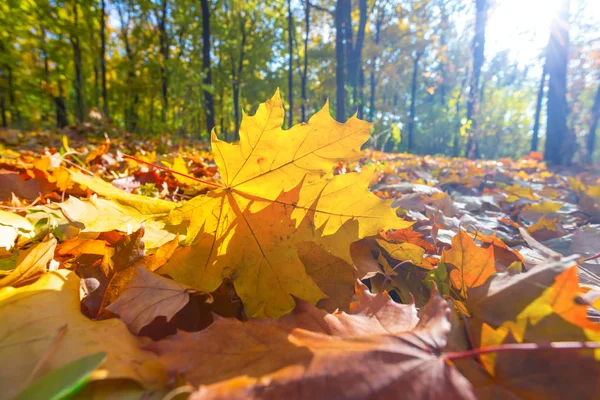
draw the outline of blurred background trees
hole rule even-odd
[[[493,158],[522,155],[532,150],[543,151],[547,160],[555,164],[593,160],[600,107],[600,8],[594,0],[509,1],[505,0],[273,0],[269,2],[244,0],[8,0],[0,4],[0,122],[3,127],[46,129],[89,122],[100,115],[107,124],[142,135],[169,134],[208,137],[212,128],[228,140],[236,139],[242,112],[249,113],[280,86],[290,122],[304,121],[329,99],[335,117],[341,121],[355,114],[375,122],[370,145],[380,150]]]

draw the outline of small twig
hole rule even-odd
[[[516,351],[534,351],[557,350],[589,350],[600,349],[600,342],[554,342],[547,344],[524,343],[518,344],[508,344],[492,346],[469,350],[445,353],[442,358],[453,361],[460,359],[477,357],[483,354]]]
[[[225,186],[212,182],[207,181],[188,175],[175,171],[166,167],[161,166],[141,160],[135,157],[123,154],[123,158],[130,159],[143,164],[150,166],[175,174],[185,177],[192,180],[212,186],[221,188],[225,188]]]

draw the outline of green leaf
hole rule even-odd
[[[37,379],[24,390],[17,398],[17,400],[43,399],[54,400],[65,399],[76,393],[87,381],[94,370],[101,365],[106,358],[106,352],[100,352],[82,358],[67,364],[44,375]]]

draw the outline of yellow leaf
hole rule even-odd
[[[0,363],[11,368],[3,368],[0,377],[0,385],[3,389],[2,397],[13,398],[22,388],[26,377],[30,376],[39,362],[44,359],[44,367],[42,373],[62,366],[70,362],[101,351],[107,352],[107,359],[91,379],[106,379],[121,378],[132,379],[147,388],[160,387],[166,380],[165,370],[158,363],[155,355],[139,348],[136,337],[129,333],[124,323],[117,319],[95,322],[90,320],[81,313],[79,300],[80,280],[74,273],[61,270],[46,274],[35,283],[16,289],[10,287],[0,289],[0,320],[4,321],[0,326]],[[66,326],[66,332],[62,338],[57,338],[58,332]]]
[[[517,184],[504,188],[509,195],[505,202],[514,202],[520,199],[539,200],[539,196],[534,193],[531,187],[522,187]]]
[[[364,168],[362,172],[332,176],[331,171],[340,162],[359,158],[361,145],[369,138],[370,124],[353,117],[343,124],[331,119],[327,105],[305,124],[297,125],[286,131],[281,129],[284,112],[278,92],[271,100],[260,106],[254,116],[244,116],[241,127],[239,144],[220,141],[213,132],[212,144],[216,162],[225,185],[205,195],[199,196],[172,211],[165,222],[174,225],[183,224],[187,230],[186,244],[193,243],[191,247],[176,250],[171,260],[158,271],[203,292],[213,292],[225,278],[231,278],[249,317],[277,317],[294,310],[295,297],[315,303],[326,295],[307,272],[298,254],[298,243],[310,241],[322,246],[334,256],[350,262],[350,244],[363,237],[376,234],[382,229],[403,229],[413,224],[398,218],[388,201],[382,201],[367,189],[373,169]]]
[[[15,286],[25,282],[47,271],[47,266],[53,258],[57,242],[53,237],[52,239],[42,242],[27,250],[21,252],[17,259],[15,269],[6,276],[0,279],[0,288],[8,286]]]
[[[453,268],[450,272],[450,280],[454,288],[458,289],[463,298],[467,296],[467,289],[484,284],[487,279],[496,272],[495,267],[493,246],[486,249],[478,247],[472,239],[465,232],[461,231],[452,238],[452,249],[442,252],[442,261]]]
[[[171,169],[176,172],[186,175],[190,175],[189,171],[183,158],[180,154],[174,161]],[[182,176],[178,174],[172,174],[178,182],[185,185],[192,186],[198,183],[198,182],[192,179]]]
[[[19,237],[31,238],[34,234],[34,227],[26,218],[14,213],[0,210],[0,252],[3,249],[10,250],[14,247],[15,243]]]

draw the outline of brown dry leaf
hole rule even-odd
[[[11,286],[17,286],[33,279],[47,271],[48,265],[53,258],[57,242],[55,238],[51,238],[35,245],[29,249],[20,252],[17,258],[15,269],[1,279],[0,280],[0,288]]]
[[[187,381],[195,385],[203,385],[192,395],[192,399],[248,399],[281,398],[313,399],[315,394],[326,399],[339,397],[360,399],[397,397],[399,393],[406,398],[451,399],[475,399],[470,383],[440,356],[450,330],[449,316],[450,310],[446,302],[436,293],[424,309],[419,323],[411,330],[396,335],[382,334],[345,337],[341,335],[332,336],[290,326],[283,321],[267,320],[254,320],[244,323],[229,319],[219,320],[205,330],[192,334],[180,332],[175,336],[151,345],[170,372],[182,374]]]
[[[450,280],[454,288],[458,289],[460,294],[466,298],[468,288],[476,287],[484,284],[486,280],[496,272],[494,258],[494,251],[492,246],[486,249],[478,247],[472,239],[465,232],[461,231],[452,239],[452,249],[443,251],[442,259],[450,268]]]
[[[116,300],[122,290],[133,277],[135,270],[134,265],[144,257],[144,243],[142,239],[144,234],[144,228],[142,227],[131,235],[125,235],[115,243],[114,250],[114,254],[111,259],[112,269],[106,272],[101,264],[96,264],[84,269],[79,273],[82,278],[82,287],[84,294],[82,304],[86,309],[88,315],[93,318],[105,318],[111,316],[104,311],[107,306]]]
[[[149,324],[157,317],[162,316],[166,317],[167,322],[189,302],[189,294],[195,290],[169,279],[160,276],[138,266],[130,280],[122,289],[116,300],[106,307],[107,310],[116,314],[125,322],[134,334],[138,334],[142,328]]]
[[[79,280],[74,273],[64,270],[49,272],[33,284],[16,289],[11,287],[0,289],[0,337],[0,362],[10,368],[3,368],[0,377],[0,387],[2,387],[2,397],[12,398],[22,389],[27,377],[32,374],[37,364],[44,358],[43,368],[38,373],[44,373],[87,355],[102,351],[107,353],[107,359],[91,379],[129,378],[134,380],[146,388],[156,388],[164,385],[166,376],[163,368],[157,361],[156,356],[139,348],[136,339],[127,329],[124,323],[117,319],[98,322],[91,321],[80,312],[79,295]],[[66,332],[62,338],[57,338],[58,333],[66,326]]]

